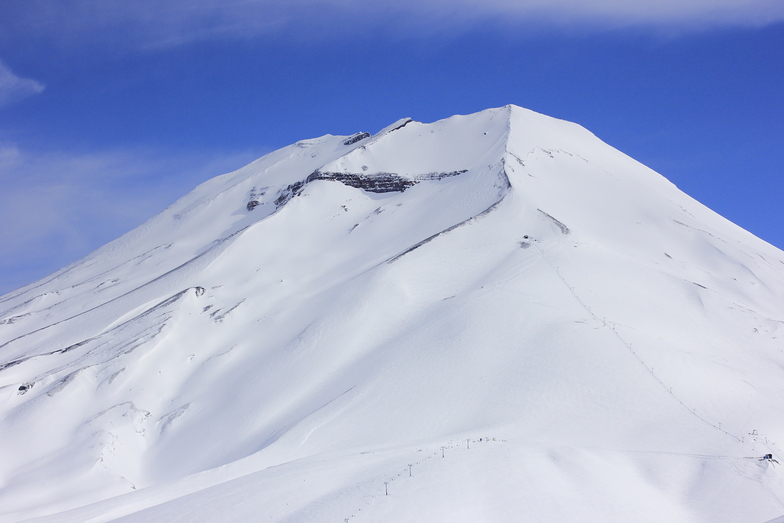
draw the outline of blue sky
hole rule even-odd
[[[623,0],[382,0],[372,3],[355,0],[189,0],[110,2],[99,0],[4,0],[0,5],[0,185],[0,295],[41,278],[137,226],[206,179],[237,168],[270,151],[307,137],[378,130],[405,115],[424,122],[512,103],[581,124],[612,145],[663,174],[690,195],[777,247],[784,247],[784,19],[782,0],[627,1]]]

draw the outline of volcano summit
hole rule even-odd
[[[425,124],[405,118],[374,135],[330,136],[301,141],[205,183],[142,226],[49,277],[0,298],[0,521],[83,522],[219,521],[362,522],[765,522],[784,514],[784,476],[776,461],[784,441],[784,254],[685,195],[663,177],[599,140],[582,127],[512,106]]]

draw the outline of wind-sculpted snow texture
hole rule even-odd
[[[107,521],[474,522],[548,521],[764,522],[784,515],[784,478],[777,462],[784,439],[784,254],[691,199],[662,177],[605,144],[580,126],[511,106],[426,124],[404,119],[374,135],[328,136],[299,142],[203,184],[150,221],[71,266],[0,299],[0,521],[95,522]]]

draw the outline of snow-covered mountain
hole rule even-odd
[[[93,522],[211,521],[370,522],[764,522],[784,514],[784,474],[774,460],[784,444],[784,254],[685,195],[663,177],[600,141],[583,127],[511,106],[425,124],[405,118],[374,135],[329,136],[294,143],[230,174],[210,180],[137,229],[45,279],[0,298],[0,521]]]

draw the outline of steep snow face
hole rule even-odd
[[[514,521],[523,513],[530,521],[765,521],[784,513],[784,479],[764,454],[776,455],[783,433],[784,254],[695,202],[659,175],[608,146],[577,125],[509,106],[425,124],[404,118],[375,135],[331,136],[298,142],[232,173],[208,181],[148,223],[48,278],[0,298],[0,522],[50,514],[53,521],[246,521],[260,516],[271,521]]]

